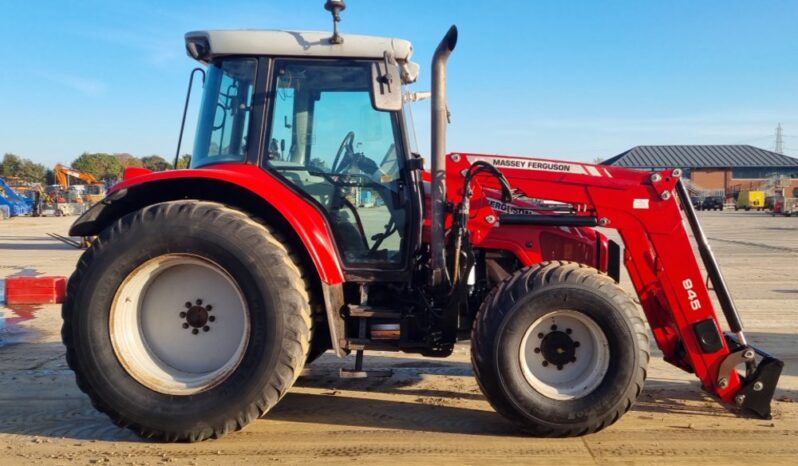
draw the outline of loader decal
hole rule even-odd
[[[682,284],[684,288],[687,292],[688,299],[693,310],[699,310],[701,307],[701,303],[698,299],[698,294],[694,291],[693,287],[693,283],[691,279],[687,278],[688,279],[683,280]]]
[[[484,161],[489,163],[498,168],[507,168],[532,170],[567,173],[579,174],[595,176],[603,176],[601,172],[594,168],[588,172],[582,164],[567,163],[554,161],[546,161],[531,159],[503,157],[477,156],[468,156],[468,161],[472,164],[478,161]]]
[[[504,203],[499,200],[491,198],[487,198],[490,205],[496,212],[523,215],[539,215],[539,213],[534,210],[526,208],[519,207]]]

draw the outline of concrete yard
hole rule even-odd
[[[33,463],[37,464],[94,463],[129,464],[253,464],[289,462],[359,463],[543,463],[582,464],[675,462],[697,464],[798,464],[798,287],[798,218],[772,217],[765,212],[701,212],[699,214],[737,302],[751,342],[783,359],[786,365],[776,397],[773,421],[742,416],[703,393],[695,377],[664,363],[656,350],[650,366],[646,388],[634,408],[609,429],[583,438],[540,439],[523,436],[489,407],[475,382],[470,364],[468,344],[461,344],[450,359],[426,359],[412,355],[380,353],[365,359],[369,368],[393,368],[394,376],[386,379],[346,380],[336,377],[342,362],[328,354],[308,368],[292,390],[266,418],[256,421],[241,432],[196,444],[163,444],[144,441],[117,427],[92,407],[87,397],[78,390],[72,373],[66,366],[60,335],[60,307],[56,305],[12,309],[0,307],[0,464]],[[16,218],[0,221],[0,276],[47,274],[69,275],[82,252],[48,237],[47,232],[65,234],[73,218]]]

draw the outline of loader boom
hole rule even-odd
[[[783,363],[748,346],[742,332],[742,326],[713,255],[707,244],[680,180],[681,169],[647,172],[616,167],[540,159],[473,154],[448,154],[447,159],[447,178],[450,202],[461,203],[463,196],[463,172],[476,161],[488,162],[500,170],[516,193],[531,198],[557,201],[574,205],[574,214],[556,216],[500,214],[494,210],[499,185],[495,178],[480,176],[472,196],[469,226],[475,246],[493,229],[503,224],[557,224],[571,226],[592,224],[617,230],[625,245],[624,262],[654,336],[667,361],[687,371],[694,371],[705,388],[725,401],[746,407],[765,417],[770,415],[770,403]],[[704,263],[724,311],[728,326],[734,335],[724,336],[710,295],[686,228],[683,214],[692,227]],[[739,374],[733,367],[746,363],[746,375]],[[756,353],[763,357],[755,371]]]

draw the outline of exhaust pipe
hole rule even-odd
[[[432,226],[430,243],[431,253],[430,263],[431,273],[430,280],[433,287],[441,285],[447,270],[444,245],[445,239],[445,213],[446,195],[445,158],[446,128],[448,121],[448,115],[446,95],[446,66],[449,56],[456,46],[458,34],[457,27],[452,25],[434,52],[432,64],[431,134],[432,176],[431,196],[432,204],[431,214]]]

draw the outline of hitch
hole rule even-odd
[[[763,351],[749,345],[742,345],[734,334],[726,332],[725,336],[727,343],[732,350],[726,357],[721,364],[718,376],[718,387],[725,388],[728,384],[732,374],[738,364],[746,363],[746,373],[744,377],[740,375],[742,387],[734,395],[734,402],[739,406],[755,414],[764,419],[771,419],[771,402],[784,365],[782,361]],[[761,358],[757,365],[756,361],[757,355]]]

